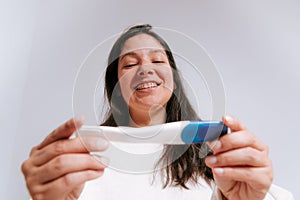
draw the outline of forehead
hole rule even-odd
[[[131,52],[144,49],[153,49],[165,51],[162,45],[160,44],[158,40],[151,36],[147,34],[140,34],[130,38],[125,42],[121,52],[121,55]]]

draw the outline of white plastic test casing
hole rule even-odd
[[[130,143],[148,143],[171,144],[188,144],[204,142],[208,141],[212,141],[228,133],[228,127],[219,121],[177,121],[179,122],[174,122],[157,125],[149,126],[138,128],[129,127],[123,126],[114,127],[106,126],[89,126],[83,125],[78,131],[79,137],[90,136],[98,136],[103,137],[110,141]]]

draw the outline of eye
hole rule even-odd
[[[130,68],[136,65],[135,63],[131,63],[133,64],[128,64],[123,66],[123,68]]]
[[[158,61],[154,61],[151,63],[165,63],[165,62],[161,60],[156,60]]]

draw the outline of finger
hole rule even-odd
[[[232,116],[228,115],[224,115],[222,118],[224,124],[228,127],[230,132],[235,132],[239,131],[244,130],[246,129],[242,123],[236,118]],[[207,142],[211,149],[215,149],[220,147],[221,143],[220,144],[219,140],[214,140],[216,141]]]
[[[223,123],[227,126],[229,127],[232,132],[244,130],[246,129],[244,125],[236,118],[232,116],[228,115],[224,116],[223,117]]]
[[[266,166],[268,164],[269,160],[267,154],[267,153],[259,151],[255,149],[250,147],[245,147],[247,148],[234,149],[236,150],[229,151],[215,155],[209,156],[206,157],[205,162],[207,166],[211,168],[220,167],[241,166],[262,167]]]
[[[85,138],[83,142],[82,139],[77,137],[78,138],[70,139],[60,140],[50,144],[44,148],[38,151],[37,151],[32,155],[33,159],[33,164],[37,166],[43,165],[44,164],[55,157],[64,154],[75,153],[79,153],[98,152],[103,151],[107,149],[109,145],[109,143],[105,138],[99,137],[93,137]]]
[[[29,159],[28,159],[24,161],[21,166],[21,170],[25,178],[27,177],[29,173],[33,170],[34,166],[32,163],[33,162]]]
[[[87,181],[92,180],[98,178],[103,175],[104,170],[83,170],[85,171],[80,171],[67,174],[64,176],[60,177],[60,178],[50,182],[43,185],[40,185],[36,187],[31,190],[32,198],[35,199],[62,199],[66,197],[70,192],[79,186],[84,184]]]
[[[31,149],[29,156],[30,154],[30,158],[37,150],[38,152],[38,146],[39,145],[35,146]]]
[[[256,149],[260,151],[268,151],[268,147],[263,143],[253,134],[249,131],[247,130],[243,130],[245,131],[234,132],[230,134],[228,134],[222,137],[217,141],[215,142],[209,143],[211,149],[213,150],[214,154],[216,154],[227,151],[235,149],[247,147],[251,147]]]
[[[37,178],[37,182],[41,183],[45,183],[56,179],[67,174],[79,171],[90,170],[103,170],[106,166],[100,162],[90,155],[88,154],[65,154],[67,155],[62,155],[55,158],[44,165],[38,168],[34,173],[40,175]]]
[[[214,168],[212,169],[214,176],[214,177],[218,183],[218,184],[228,184],[228,181],[236,181],[245,183],[249,184],[253,188],[264,188],[264,187],[268,188],[273,179],[273,176],[272,171],[270,166],[266,167],[232,167],[218,168]],[[220,185],[220,187],[225,187],[227,186],[222,186]]]
[[[71,119],[66,122],[53,131],[46,137],[42,143],[38,145],[38,149],[41,149],[48,145],[50,145],[49,144],[61,139],[69,138],[76,129],[77,128],[81,127],[81,126],[83,123],[83,116],[80,116],[73,119]]]

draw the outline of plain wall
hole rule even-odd
[[[92,48],[105,39],[136,23],[149,23],[156,26],[177,30],[190,36],[204,46],[216,64],[222,76],[226,93],[226,112],[235,115],[251,130],[269,145],[274,167],[275,183],[293,192],[295,199],[300,198],[298,187],[300,161],[297,155],[299,139],[300,87],[300,21],[299,2],[282,0],[276,1],[167,1],[156,0],[142,2],[137,0],[123,1],[81,1],[77,0],[49,1],[12,1],[0,2],[1,44],[0,48],[1,128],[2,141],[1,150],[1,192],[8,199],[27,199],[28,195],[23,177],[20,171],[20,165],[28,157],[31,147],[39,143],[52,129],[73,116],[72,103],[72,90],[78,68]]]

